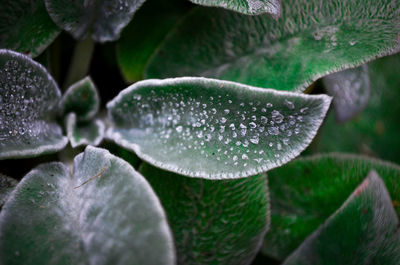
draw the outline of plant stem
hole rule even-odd
[[[73,56],[69,68],[68,73],[64,82],[64,90],[68,88],[72,84],[81,79],[87,75],[89,69],[90,63],[94,49],[94,41],[89,37],[84,40],[80,42],[78,42],[74,50]]]

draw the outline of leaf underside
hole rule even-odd
[[[262,252],[279,260],[283,260],[301,244],[305,238],[320,226],[330,215],[334,213],[363,180],[370,170],[374,169],[382,178],[392,198],[396,213],[400,217],[400,209],[399,205],[400,199],[400,167],[383,161],[370,159],[365,157],[340,154],[330,154],[294,160],[286,165],[268,172],[271,197],[271,218],[271,227],[270,232],[266,234]]]
[[[136,152],[139,157],[158,167],[184,175],[212,179],[235,178],[251,176],[283,164],[295,157],[309,144],[321,123],[330,103],[330,97],[323,95],[307,95],[256,88],[236,83],[200,78],[179,78],[162,80],[147,80],[136,83],[123,91],[107,105],[110,118],[114,124],[107,132],[107,137],[123,147]]]
[[[33,57],[37,56],[50,45],[60,32],[60,30],[51,19],[48,14],[43,0],[0,0],[0,48],[10,49],[24,54]]]
[[[385,0],[381,1],[369,0],[364,1],[318,0],[283,0],[282,5],[282,14],[278,20],[268,15],[248,16],[222,9],[200,8],[186,16],[169,35],[148,64],[145,74],[145,78],[161,78],[183,76],[200,76],[233,81],[250,85],[292,91],[303,91],[314,81],[327,74],[355,67],[373,59],[398,52],[400,48],[400,0]]]
[[[326,222],[317,229],[313,234],[309,236],[295,252],[289,256],[283,265],[306,264],[322,264],[326,265],[335,264],[398,264],[400,257],[400,233],[398,229],[399,225],[398,217],[393,209],[392,202],[383,182],[375,172],[371,171],[368,176],[336,212],[328,218]]]
[[[150,183],[160,199],[166,211],[174,235],[177,251],[177,264],[228,264],[232,265],[239,264],[249,264],[257,253],[269,223],[269,203],[267,187],[267,180],[265,174],[237,180],[220,180],[216,181],[190,178],[172,173],[153,167],[148,164],[143,164],[140,171]]]
[[[275,16],[279,16],[281,7],[279,0],[221,0],[190,0],[191,2],[202,5],[207,6],[221,7],[241,13],[249,15],[257,15],[265,13],[271,14]]]
[[[174,250],[171,234],[162,207],[147,181],[126,162],[110,154],[107,150],[89,147],[75,158],[73,176],[67,167],[61,163],[42,164],[26,175],[9,198],[0,214],[0,264],[6,264],[152,264],[174,264]]]
[[[7,50],[0,50],[0,159],[29,157],[57,151],[63,148],[67,143],[67,138],[63,136],[60,126],[55,121],[55,116],[58,111],[58,105],[60,98],[60,92],[54,80],[48,73],[45,68],[28,57],[18,53]]]
[[[121,30],[129,23],[134,13],[145,0],[104,0],[96,1],[76,0],[71,3],[71,0],[45,0],[47,9],[51,17],[57,25],[72,34],[73,37],[77,39],[83,39],[89,36],[94,40],[100,42],[112,41],[118,38]]]
[[[81,122],[77,122],[77,118],[75,113],[70,113],[66,119],[66,125],[67,135],[71,144],[73,148],[84,145],[89,145],[96,146],[100,144],[104,136],[105,126],[103,122],[99,119],[94,119],[96,120]]]

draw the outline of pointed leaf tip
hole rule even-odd
[[[115,125],[107,131],[107,136],[118,144],[137,153],[139,157],[156,166],[187,176],[214,179],[247,177],[284,164],[299,154],[312,140],[322,122],[332,98],[325,95],[307,95],[252,87],[236,83],[204,78],[177,78],[162,80],[147,80],[136,83],[124,90],[113,100],[107,106],[110,118]]]
[[[192,2],[200,5],[209,6],[220,7],[235,11],[241,13],[249,15],[258,15],[266,13],[273,15],[275,17],[280,15],[281,9],[281,4],[279,0],[221,0],[189,0]]]

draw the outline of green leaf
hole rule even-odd
[[[85,77],[85,78],[77,82],[69,87],[63,96],[61,103],[61,107],[64,113],[74,112],[79,120],[89,120],[93,118],[97,113],[99,109],[100,101],[97,89],[95,85],[90,77]]]
[[[399,221],[393,208],[390,197],[383,182],[375,172],[371,171],[368,176],[336,212],[322,225],[311,235],[307,238],[297,250],[285,261],[284,265],[297,264],[326,264],[399,264],[400,256],[400,242]]]
[[[377,157],[400,164],[400,136],[399,138],[400,126],[399,118],[400,112],[400,106],[399,102],[400,94],[400,77],[398,69],[400,62],[400,54],[384,58],[368,64],[369,72],[369,78],[371,82],[371,92],[370,99],[366,107],[357,118],[349,122],[343,124],[339,124],[335,121],[333,113],[330,113],[320,131],[318,141],[313,144],[314,151],[319,153],[336,151],[345,152],[360,153]]]
[[[20,52],[32,57],[36,57],[50,45],[59,34],[60,30],[51,19],[48,14],[43,0],[0,0],[0,48],[5,48]]]
[[[336,120],[339,122],[344,122],[350,120],[360,113],[366,106],[370,97],[370,83],[367,64],[363,66],[339,72],[323,77],[322,81],[329,95],[333,96],[333,105],[335,110]],[[381,89],[377,87],[373,89]]]
[[[281,260],[285,258],[300,245],[303,240],[322,224],[330,215],[334,213],[363,180],[370,170],[375,169],[385,182],[393,201],[397,215],[400,216],[400,166],[360,156],[337,154],[331,154],[294,160],[283,167],[268,172],[271,197],[271,231],[266,235],[262,250],[263,253]]]
[[[212,6],[225,8],[231,10],[245,14],[252,15],[257,15],[267,13],[274,15],[275,17],[280,15],[281,8],[279,0],[232,0],[234,1],[228,0],[190,0],[191,2],[202,5],[208,6]]]
[[[58,111],[57,107],[61,96],[57,85],[53,78],[48,73],[45,68],[28,57],[12,51],[6,50],[0,50],[0,159],[29,157],[36,156],[46,153],[55,152],[65,147],[67,143],[67,138],[63,136],[60,126],[56,124],[54,118]]]
[[[147,0],[135,15],[131,22],[122,32],[121,37],[117,44],[117,56],[119,65],[124,78],[129,84],[143,79],[144,68],[152,55],[158,47],[167,34],[173,27],[187,12],[191,6],[187,0]]]
[[[172,173],[153,167],[148,164],[143,164],[140,171],[150,183],[160,199],[164,207],[175,238],[178,264],[249,264],[257,253],[265,233],[269,225],[269,201],[267,187],[267,179],[265,175],[261,175],[235,180],[216,180],[194,179]]]
[[[203,76],[233,81],[255,86],[287,90],[303,91],[314,81],[327,74],[358,66],[370,60],[400,51],[400,4],[399,0],[368,0],[362,1],[322,0],[282,0],[282,16],[276,20],[269,15],[247,16],[221,9],[199,8],[187,16],[169,35],[147,66],[145,78],[159,78],[183,76]]]
[[[71,0],[45,0],[47,9],[51,17],[57,25],[72,34],[75,39],[83,39],[88,36],[98,42],[112,41],[118,39],[120,32],[130,21],[135,12],[145,0],[102,0],[96,1],[76,0],[71,2]]]
[[[100,144],[103,139],[104,135],[105,127],[104,123],[99,119],[96,119],[92,121],[81,122],[77,122],[77,118],[75,113],[70,113],[66,119],[66,125],[67,135],[71,144],[72,148],[83,145],[89,145],[96,146]]]
[[[14,179],[0,173],[0,209],[6,201],[9,195],[18,183],[17,180]]]
[[[171,232],[167,223],[165,214],[157,197],[146,180],[126,162],[112,155],[106,150],[87,146],[86,151],[75,158],[73,173],[63,163],[54,163],[42,164],[26,175],[9,198],[0,214],[0,264],[152,264],[174,264],[174,250]]]
[[[134,151],[142,159],[158,167],[188,176],[212,179],[235,178],[251,176],[281,165],[296,157],[311,141],[321,123],[330,104],[330,97],[323,95],[308,95],[257,88],[231,82],[209,79],[188,77],[162,80],[147,80],[136,83],[123,91],[107,105],[110,119],[115,124],[107,131],[107,137],[123,147]]]

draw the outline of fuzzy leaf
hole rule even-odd
[[[211,79],[197,78],[178,78],[162,80],[147,80],[136,83],[123,91],[107,105],[110,119],[115,123],[107,132],[107,136],[123,147],[135,151],[140,158],[158,167],[188,176],[215,179],[248,177],[284,164],[299,154],[309,143],[314,136],[324,117],[330,103],[330,97],[323,95],[307,95],[257,88],[235,83]]]
[[[399,135],[400,129],[400,124],[399,120],[400,112],[400,77],[398,69],[400,62],[400,54],[383,58],[368,64],[369,74],[369,78],[371,82],[371,92],[370,99],[366,107],[356,119],[343,124],[338,124],[335,120],[333,113],[329,114],[320,131],[318,141],[313,146],[314,151],[319,152],[330,152],[335,151],[359,153],[370,155],[394,162],[400,164],[400,139]]]
[[[67,167],[61,163],[42,164],[26,175],[9,198],[0,214],[0,264],[6,264],[152,264],[174,264],[174,250],[171,233],[163,210],[157,197],[145,179],[126,162],[112,155],[106,150],[87,146],[86,151],[75,158],[73,176]]]
[[[124,78],[129,84],[143,79],[143,74],[145,66],[153,54],[167,34],[173,27],[187,12],[191,6],[187,0],[147,0],[135,15],[130,23],[122,32],[121,37],[117,44],[117,56],[119,65]]]
[[[51,19],[48,14],[43,0],[0,0],[0,48],[5,48],[20,52],[32,57],[36,57],[38,55],[50,45],[60,32],[60,30]]]
[[[399,221],[393,208],[391,200],[384,183],[374,171],[371,171],[368,176],[357,188],[338,210],[322,225],[311,235],[307,238],[297,250],[285,261],[284,265],[317,264],[322,264],[327,265],[332,264],[399,264],[400,256],[400,242]]]
[[[72,148],[83,145],[89,145],[96,146],[100,144],[103,139],[104,135],[105,127],[104,123],[99,119],[96,119],[92,121],[81,122],[77,122],[77,118],[75,113],[70,113],[66,119],[66,125],[67,135],[71,144]]]
[[[0,173],[0,210],[1,208],[7,199],[9,195],[18,183],[17,180],[14,179]]]
[[[329,95],[333,96],[333,105],[335,110],[336,120],[339,122],[344,122],[353,118],[361,112],[367,105],[370,95],[370,83],[367,64],[363,66],[335,73],[322,78],[323,83]],[[377,90],[381,88],[373,88]]]
[[[232,0],[234,1],[228,0],[190,0],[191,2],[202,5],[220,7],[235,11],[241,13],[251,15],[257,15],[265,13],[271,14],[275,16],[279,16],[281,7],[279,0]]]
[[[294,160],[283,167],[268,172],[271,197],[275,199],[271,201],[271,231],[266,235],[262,251],[263,253],[280,260],[284,259],[300,245],[303,240],[321,225],[330,215],[334,213],[352,192],[363,180],[370,170],[375,169],[385,182],[393,201],[397,215],[400,216],[400,166],[360,156],[337,154],[331,154]],[[340,262],[336,264],[347,264]]]
[[[143,164],[140,171],[150,183],[162,202],[174,235],[177,251],[178,264],[228,264],[232,265],[239,264],[249,264],[257,253],[263,237],[269,225],[269,201],[267,187],[267,180],[265,174],[237,180],[214,180],[194,179],[172,173],[153,167],[148,164]]]
[[[97,89],[90,76],[83,79],[70,86],[63,96],[61,103],[61,107],[64,113],[74,112],[79,120],[89,120],[93,118],[97,113],[99,109],[100,101]]]
[[[67,143],[67,138],[63,136],[60,126],[56,123],[54,118],[58,111],[57,107],[61,96],[57,85],[45,68],[28,57],[18,53],[7,50],[0,50],[0,159],[29,157],[57,151],[63,148]]]
[[[135,12],[145,0],[101,0],[95,1],[77,0],[73,1],[69,0],[45,0],[47,9],[51,17],[57,25],[72,34],[75,39],[83,39],[89,35],[94,40],[99,42],[112,41],[118,39],[120,32],[129,22]]]
[[[183,76],[202,76],[234,81],[260,87],[267,87],[282,90],[302,91],[318,78],[330,73],[354,67],[376,58],[400,51],[400,0],[377,0],[355,1],[331,0],[282,0],[282,16],[276,20],[269,15],[247,16],[221,9],[199,8],[190,14],[172,31],[149,63],[146,69],[146,78],[161,78]]]

